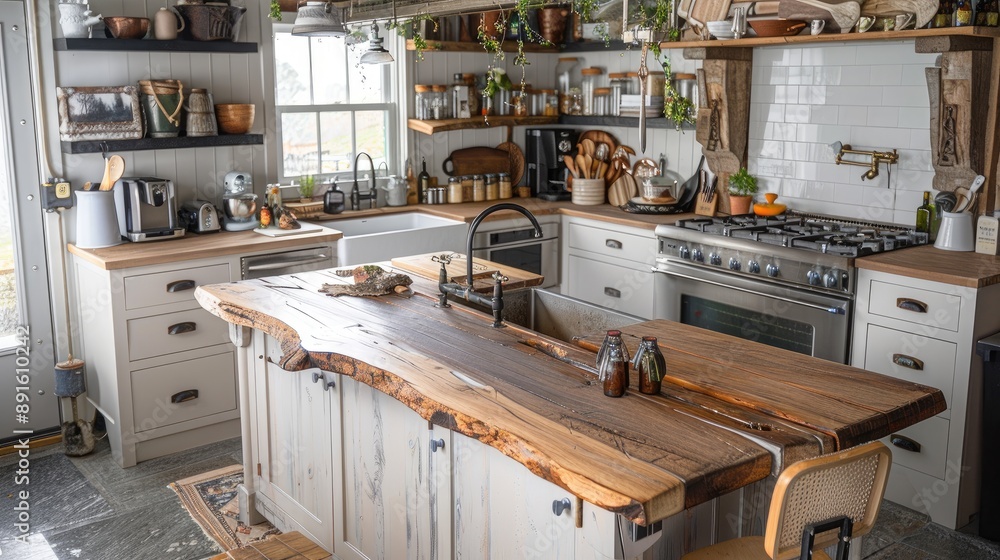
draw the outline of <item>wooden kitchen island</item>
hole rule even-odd
[[[640,335],[658,336],[669,370],[660,396],[643,396],[633,389],[622,399],[605,398],[595,375],[594,358],[603,333],[590,333],[574,345],[516,327],[490,328],[491,317],[459,305],[437,309],[435,283],[414,277],[414,297],[332,298],[317,291],[322,284],[349,281],[326,271],[199,287],[195,295],[202,306],[228,322],[238,350],[244,430],[246,498],[282,529],[302,530],[340,558],[592,558],[635,557],[638,549],[628,532],[664,519],[664,534],[678,527],[688,533],[665,547],[671,557],[721,538],[761,532],[773,475],[796,460],[874,440],[942,412],[947,407],[941,391],[676,323],[654,320],[623,329],[631,351]]]

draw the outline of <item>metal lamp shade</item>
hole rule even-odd
[[[367,52],[361,56],[359,63],[369,65],[390,63],[395,60],[392,56],[383,46],[383,39],[378,36],[378,28],[377,24],[373,22],[370,37],[369,48]]]
[[[347,30],[344,25],[342,9],[336,6],[330,1],[307,1],[299,5],[294,26],[291,33],[298,36],[347,36]]]

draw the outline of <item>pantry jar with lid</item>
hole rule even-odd
[[[432,118],[439,119],[447,119],[452,118],[450,97],[447,93],[447,86],[443,85],[433,85],[432,88],[433,95],[432,100],[432,114],[437,115]]]
[[[582,115],[582,94],[580,88],[574,88],[576,87],[570,89],[569,93],[560,97],[560,113],[567,115]]]
[[[465,84],[469,89],[469,107],[471,115],[480,115],[480,94],[477,85],[477,76],[473,73],[463,73],[462,78]]]
[[[661,71],[650,71],[646,79],[646,89],[645,94],[649,96],[664,96],[665,90],[665,73]]]
[[[635,95],[639,95],[640,91],[639,84],[639,78],[638,73],[634,71],[626,72],[626,76],[628,84],[628,90],[622,93],[624,94]]]
[[[582,93],[582,115],[594,115],[594,90],[599,84],[600,79],[603,73],[602,69],[597,67],[590,67],[580,70],[583,76],[581,89]]]
[[[622,95],[627,93],[628,85],[628,81],[627,74],[623,72],[621,73],[610,73],[609,78],[611,94],[609,100],[608,115],[616,116],[620,116],[620,106]]]
[[[595,88],[594,95],[593,115],[598,116],[602,116],[611,114],[609,111],[609,104],[611,89],[609,88]]]
[[[570,89],[574,84],[571,82],[573,69],[578,65],[578,58],[574,57],[563,57],[558,59],[555,72],[556,72],[558,94],[563,95],[568,94]]]
[[[559,97],[555,89],[542,89],[537,91],[541,97],[542,115],[547,116],[559,116]]]
[[[422,120],[426,120],[430,119],[430,111],[432,100],[432,87],[428,85],[414,84],[414,114],[416,119]]]
[[[455,177],[450,177],[448,185],[447,198],[447,202],[451,204],[459,203],[463,202],[462,183]]]
[[[507,173],[501,173],[498,175],[499,191],[499,199],[508,199],[513,197],[513,189],[510,175]]]
[[[487,174],[485,182],[486,192],[486,200],[490,201],[499,199],[499,180],[497,174]]]
[[[460,178],[462,189],[463,197],[467,200],[472,200],[473,196],[474,188],[474,175],[464,175]]]
[[[692,102],[693,107],[698,107],[698,98],[697,75],[689,73],[677,73],[673,75],[674,83],[674,87],[680,95],[688,99]]]
[[[487,189],[486,178],[483,174],[478,174],[473,176],[472,177],[472,185],[471,200],[476,201],[476,195],[477,191],[482,193],[482,198],[477,200],[486,200]]]

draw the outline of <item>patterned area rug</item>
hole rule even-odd
[[[248,544],[264,540],[281,532],[268,522],[247,526],[238,521],[237,486],[243,482],[243,466],[233,465],[177,481],[169,485],[178,495],[183,506],[198,525],[226,551],[244,547]]]

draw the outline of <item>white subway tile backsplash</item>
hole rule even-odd
[[[798,135],[798,128],[802,126],[810,126],[808,125],[797,125],[793,123],[774,123],[773,136],[768,139],[780,140],[785,141],[795,139]]]
[[[837,106],[831,106],[823,105],[819,106],[815,105],[810,105],[810,122],[816,124],[822,124],[831,125],[838,124],[839,120],[840,108]]]
[[[932,61],[935,55],[916,55],[914,51],[913,41],[887,42],[879,41],[857,45],[856,51],[857,57],[856,64],[868,64],[872,63],[883,64],[906,64],[913,63],[915,55],[919,59],[925,59],[929,56]]]
[[[832,86],[818,85],[813,85],[811,86],[799,86],[799,103],[814,105],[825,105],[828,101],[828,88]]]
[[[841,85],[843,67],[839,66],[819,66],[813,68],[813,84],[818,85]]]
[[[926,68],[934,66],[934,61],[930,60],[927,64],[906,64],[901,67],[901,81],[900,85],[909,85],[927,87],[926,76]]]
[[[804,125],[798,125],[798,134],[794,139],[800,142],[813,142],[825,144],[829,144],[836,141],[841,141],[846,144],[850,143],[849,139],[851,131],[851,127],[836,125],[802,124]]]
[[[775,103],[775,94],[776,86],[770,85],[751,85],[751,99],[759,103]]]
[[[838,184],[835,189],[834,196],[834,202],[845,204],[858,205],[862,204],[864,196],[863,197],[864,187],[853,185]]]
[[[801,65],[802,57],[802,49],[793,48],[779,47],[765,47],[754,49],[753,62],[754,66],[773,66],[780,67],[797,66]]]
[[[799,86],[785,86],[779,85],[774,87],[774,102],[788,104],[798,103],[799,97]]]
[[[836,124],[853,126],[860,125],[866,125],[868,116],[868,107],[841,107],[838,113],[838,123]]]
[[[867,126],[888,127],[896,128],[899,124],[899,108],[895,107],[868,107]]]
[[[810,106],[804,105],[789,104],[784,106],[785,110],[785,121],[791,123],[808,123],[811,121],[810,116]]]
[[[921,131],[925,132],[929,140],[929,128],[930,110],[928,106],[923,106],[919,107],[902,107],[898,108],[899,112],[899,126],[905,128],[910,128],[916,131]]]
[[[877,105],[881,103],[882,99],[882,92],[880,88],[876,88],[865,86],[828,86],[826,103],[838,105],[859,106]]]
[[[902,65],[890,65],[880,64],[870,67],[870,81],[871,85],[901,85]]]
[[[792,67],[787,69],[788,76],[787,83],[797,85],[809,85],[813,84],[814,75],[815,68],[808,66],[804,67]]]
[[[886,86],[882,88],[881,105],[889,106],[908,107],[924,107],[929,105],[928,91],[926,87],[914,86]]]
[[[805,66],[823,67],[826,66],[851,66],[859,63],[857,59],[857,47],[853,45],[838,45],[831,44],[805,48],[801,49],[800,65]]]
[[[909,129],[888,128],[868,122],[869,126],[862,126],[852,127],[850,144],[860,150],[866,150],[877,149],[881,151],[901,148],[909,145],[911,132]]]

